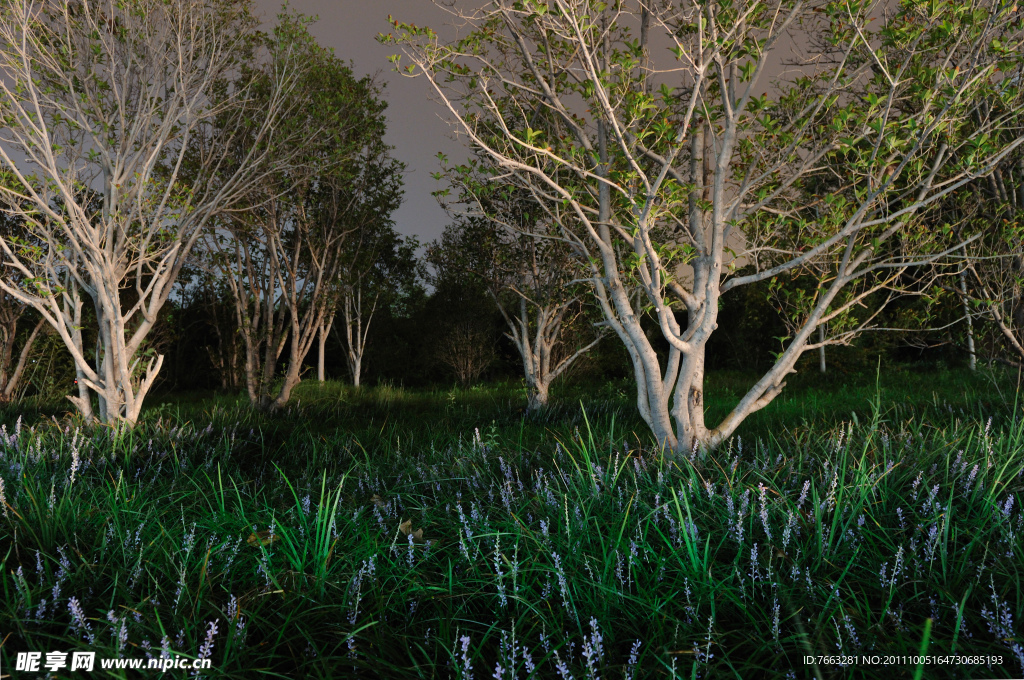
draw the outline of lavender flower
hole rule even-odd
[[[919,472],[914,481],[912,485],[912,492],[913,490],[912,498],[916,501],[917,499],[919,487],[922,481],[924,472]]]
[[[74,484],[76,474],[80,466],[80,458],[77,446],[73,445],[72,448],[72,463],[70,472],[69,485],[70,486]]]
[[[806,500],[807,496],[809,492],[811,482],[809,480],[805,481],[805,482],[797,504],[797,510],[799,511]]]
[[[844,626],[851,641],[855,647],[860,647],[860,642],[852,622],[848,614],[844,610],[843,617]]]
[[[461,676],[462,680],[472,680],[472,667],[471,660],[468,655],[468,649],[471,641],[469,636],[461,636],[459,640],[461,644],[461,654],[463,665],[461,669]]]
[[[411,570],[414,566],[414,535],[410,532],[407,537],[408,541],[407,561],[408,567]]]
[[[116,617],[114,610],[109,610],[107,614],[107,619],[112,625],[111,633],[112,637],[116,638],[118,642],[118,652],[122,652],[127,642],[127,630],[125,617]]]
[[[615,575],[621,587],[625,587],[626,583],[623,568],[624,562],[621,553],[616,549],[615,553],[616,557]]]
[[[524,644],[521,648],[521,653],[526,671],[529,677],[535,673],[536,667],[532,660],[531,656],[527,648]]]
[[[205,639],[198,653],[197,658],[200,659],[208,659],[212,654],[214,643],[214,638],[218,631],[217,624],[220,619],[216,619],[213,621],[208,623],[208,627]]]
[[[506,593],[505,586],[503,582],[503,574],[501,570],[501,564],[500,543],[498,543],[495,548],[494,559],[494,565],[497,576],[497,589],[502,608],[506,608],[508,603]]]
[[[902,544],[898,549],[895,559],[892,576],[890,580],[890,586],[895,585],[896,579],[903,570],[904,548]]]
[[[68,607],[71,613],[75,631],[81,634],[84,629],[85,635],[88,640],[90,645],[95,645],[95,637],[80,605],[77,597],[70,597],[68,603]]]
[[[596,675],[595,664],[599,664],[603,658],[603,638],[598,628],[597,621],[593,616],[590,620],[591,634],[589,640],[584,638],[582,650],[588,669],[588,673],[592,680],[597,680],[598,676]]]
[[[768,518],[766,496],[766,488],[763,484],[759,484],[760,502],[760,515],[765,533],[768,540],[770,542],[772,538],[768,522]]]
[[[960,609],[958,603],[954,602],[951,604],[955,617],[960,619],[960,624],[959,633],[968,639],[972,638],[973,636],[968,630],[966,626],[966,622],[961,615]]]
[[[638,650],[642,643],[638,638],[632,646],[625,674],[625,680],[633,680],[633,676],[635,671],[638,660]]]
[[[843,655],[843,648],[841,632],[838,624],[833,616],[831,620],[835,628],[837,633],[836,644],[837,651],[839,655]],[[839,662],[839,666],[845,666],[846,664]]]
[[[183,540],[183,550],[189,555],[194,547],[195,541],[196,524],[194,521],[190,530],[185,536]]]
[[[968,479],[966,483],[965,494],[969,493],[977,475],[979,469],[979,465],[975,464],[970,473]]]
[[[6,498],[4,482],[2,477],[0,477],[0,509],[2,509],[3,516],[5,519],[9,519],[9,516],[7,508],[8,503]]]
[[[796,517],[791,510],[788,513],[788,518],[787,523],[783,531],[782,542],[783,540],[783,551],[787,548],[791,538],[792,531],[796,522]]]
[[[780,606],[777,594],[775,595],[773,609],[773,618],[772,633],[774,641],[778,644],[780,633]]]
[[[1009,603],[1001,601],[996,592],[993,581],[991,588],[993,607],[993,611],[989,611],[987,606],[982,608],[982,616],[986,621],[990,633],[1002,640],[1007,647],[1017,658],[1022,669],[1024,669],[1024,646],[1015,637],[1012,615]]]
[[[573,680],[573,676],[566,665],[560,657],[557,650],[554,652],[556,661],[556,669],[563,680]]]
[[[560,591],[563,599],[563,603],[566,609],[569,610],[570,604],[567,582],[565,573],[562,567],[560,556],[554,550],[551,554],[555,564],[556,575],[558,579]],[[571,612],[575,617],[576,615],[575,611]]]

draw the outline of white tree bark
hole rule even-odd
[[[826,342],[824,325],[819,325],[818,329],[819,335],[819,372],[824,375],[827,371],[826,362],[826,356],[825,352]]]
[[[1017,158],[1005,163],[983,182],[977,182],[964,205],[958,206],[966,218],[979,225],[985,237],[961,252],[964,268],[960,273],[956,294],[960,297],[966,327],[970,369],[975,370],[977,358],[974,319],[990,321],[995,327],[997,343],[1001,338],[1003,347],[1009,351],[1009,357],[997,352],[994,358],[1016,367],[1024,366],[1024,242],[1020,237],[1020,216],[1024,206],[1024,153],[1018,152]],[[981,303],[972,313],[971,305],[974,301]]]
[[[316,339],[321,338],[328,319],[333,317],[334,298],[329,284],[340,276],[342,264],[341,246],[349,230],[319,224],[301,209],[293,213],[287,202],[273,195],[269,188],[270,198],[262,197],[262,209],[236,216],[227,234],[212,231],[205,239],[206,248],[214,255],[212,264],[226,283],[235,307],[236,318],[245,349],[245,374],[247,393],[252,404],[262,409],[278,409],[287,402],[293,389],[301,380],[302,365]],[[288,351],[282,383],[275,385],[279,361],[286,347]]]
[[[325,358],[326,342],[334,321],[333,313],[323,320],[317,330],[318,336],[318,354],[317,373],[318,381],[322,383],[325,381]]]
[[[402,289],[409,290],[415,283],[415,260],[413,252],[418,243],[414,238],[403,241],[394,230],[388,215],[398,205],[385,194],[381,206],[368,211],[363,211],[363,219],[358,237],[350,241],[341,275],[335,287],[341,313],[341,329],[333,326],[346,353],[346,363],[353,386],[360,387],[362,380],[362,369],[372,321],[379,308],[397,299]],[[331,329],[334,319],[332,315],[324,334]]]

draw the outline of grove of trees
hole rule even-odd
[[[819,363],[877,339],[939,350],[968,364],[1024,365],[1024,119],[1020,88],[1024,33],[1021,10],[1006,1],[874,3],[812,1],[491,0],[482,6],[438,5],[466,28],[454,41],[399,20],[381,41],[401,46],[395,68],[427,82],[468,141],[468,161],[453,163],[441,154],[436,196],[451,218],[441,238],[424,245],[398,233],[392,216],[402,202],[404,166],[385,142],[387,95],[378,76],[362,76],[310,36],[311,20],[286,8],[264,32],[248,4],[212,0],[15,0],[0,9],[0,202],[0,400],[40,389],[30,367],[62,346],[74,368],[68,397],[85,420],[132,425],[153,388],[240,390],[257,409],[281,409],[304,376],[423,384],[505,377],[525,384],[527,412],[546,408],[554,381],[587,370],[632,377],[638,411],[661,446],[676,452],[714,449],[779,394],[804,357]],[[709,423],[703,398],[714,367],[741,368],[752,377],[724,417]]]
[[[350,299],[344,277],[360,269],[360,243],[394,239],[389,216],[401,198],[401,167],[383,143],[385,105],[372,78],[355,79],[350,69],[312,39],[306,18],[284,11],[270,34],[262,33],[248,3],[190,0],[91,3],[72,0],[7,3],[0,13],[0,73],[2,80],[0,151],[4,172],[0,187],[9,225],[0,241],[6,264],[0,283],[6,309],[32,308],[60,337],[75,362],[78,394],[69,397],[85,419],[134,424],[165,360],[149,338],[183,270],[208,271],[200,280],[216,284],[220,301],[230,301],[242,347],[230,336],[227,368],[241,366],[251,402],[267,409],[283,405],[300,376],[301,364],[317,336],[321,347],[340,301]],[[6,367],[17,331],[15,317],[4,322]],[[271,389],[279,357],[287,349],[283,381]],[[7,385],[16,384],[22,362],[10,377],[2,370]],[[39,330],[25,341],[22,358]]]

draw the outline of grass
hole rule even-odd
[[[72,421],[37,416],[16,426],[12,411],[0,436],[0,471],[8,504],[0,523],[2,668],[12,669],[17,651],[96,651],[99,657],[212,657],[206,677],[502,678],[1019,677],[1024,670],[1020,568],[1024,530],[1024,429],[1012,405],[984,380],[957,375],[895,374],[879,385],[869,376],[837,393],[809,379],[753,419],[728,446],[708,457],[667,457],[652,449],[622,384],[570,391],[543,418],[523,418],[521,390],[510,385],[464,391],[411,392],[393,386],[355,391],[334,384],[300,386],[294,406],[273,417],[255,413],[231,398],[167,401],[151,409],[133,432],[81,428]],[[721,375],[708,397],[709,410],[723,409],[745,377]],[[968,655],[981,664],[918,664],[921,655]],[[890,668],[862,663],[862,656],[901,657]],[[851,655],[858,663],[842,666],[817,659]]]

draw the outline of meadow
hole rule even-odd
[[[657,450],[637,418],[627,383],[563,389],[544,415],[526,416],[522,389],[511,385],[428,391],[302,383],[288,409],[273,415],[257,413],[234,397],[189,394],[153,404],[133,431],[83,427],[59,405],[8,407],[0,431],[0,574],[0,668],[10,674],[17,651],[88,650],[107,657],[212,659],[205,677],[642,679],[647,678],[1004,678],[1024,675],[1022,556],[1024,552],[1024,432],[1015,378],[891,370],[853,378],[838,392],[812,376],[795,384],[718,452],[675,457]],[[747,378],[723,373],[709,378],[709,420],[722,413]],[[145,672],[109,671],[109,677],[150,677]]]

